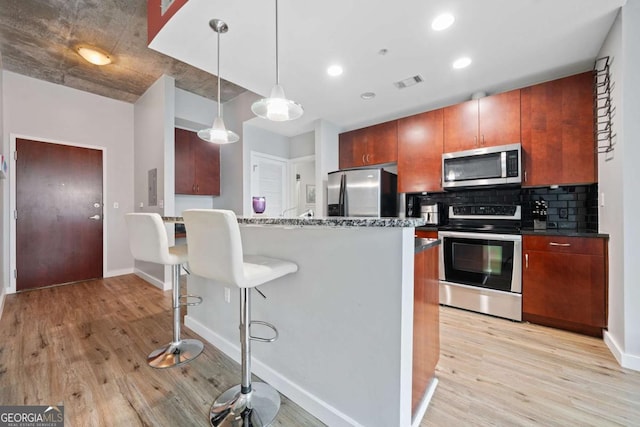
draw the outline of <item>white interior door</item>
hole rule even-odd
[[[266,207],[265,212],[261,215],[271,217],[280,217],[288,207],[289,201],[289,194],[287,182],[288,170],[288,160],[283,158],[278,157],[256,152],[251,152],[251,196],[263,196],[266,200]]]

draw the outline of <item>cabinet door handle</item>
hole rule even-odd
[[[478,144],[478,137],[476,136],[474,136],[474,146],[477,146]]]
[[[485,138],[483,134],[481,139],[482,139],[481,145],[485,145]]]
[[[524,181],[527,182],[527,171],[524,171]]]
[[[525,254],[525,266],[528,270],[529,266],[529,255],[527,254]]]
[[[570,247],[572,245],[569,243],[564,243],[550,242],[549,245],[552,246],[566,247]]]
[[[365,158],[365,154],[363,154],[362,157],[362,163],[365,164],[366,162]]]
[[[194,194],[196,190],[195,183],[192,187],[192,192],[194,192]]]
[[[199,192],[199,184],[197,184],[196,187],[196,192]]]
[[[370,162],[369,155],[368,153],[366,156],[366,160],[367,164]]]

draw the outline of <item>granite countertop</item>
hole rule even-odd
[[[254,217],[248,218],[238,217],[238,223],[242,225],[269,225],[292,226],[312,226],[335,227],[416,227],[424,225],[425,221],[420,218],[385,218],[353,217],[333,217],[295,218],[263,217]],[[183,223],[183,217],[163,217],[164,222],[177,223]]]
[[[551,236],[574,237],[582,237],[605,238],[609,238],[609,235],[605,233],[600,233],[596,230],[580,229],[577,230],[573,229],[540,229],[536,230],[532,228],[524,228],[520,230],[522,235],[532,235]]]
[[[421,238],[415,238],[415,249],[414,253],[416,254],[441,244],[441,240],[439,239]]]

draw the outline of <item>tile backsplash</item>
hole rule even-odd
[[[533,227],[533,221],[532,212],[535,201],[542,200],[547,201],[547,228],[557,228],[571,230],[598,230],[598,191],[597,184],[589,185],[561,186],[557,188],[544,187],[532,188],[500,188],[459,190],[440,193],[418,194],[407,194],[407,206],[412,205],[412,216],[420,216],[420,204],[427,204],[435,202],[440,202],[446,205],[469,204],[520,204],[522,208],[522,226],[526,228]]]

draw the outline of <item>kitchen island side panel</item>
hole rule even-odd
[[[290,260],[298,263],[299,271],[259,287],[267,299],[253,293],[253,319],[273,323],[279,329],[280,339],[272,344],[252,342],[253,372],[328,425],[411,426],[411,411],[414,247],[413,228],[327,227],[297,227],[241,225],[241,231],[245,253],[257,254]],[[224,302],[224,285],[192,275],[188,279],[189,292],[204,297],[203,305],[189,308],[185,324],[238,361],[239,349],[239,314],[238,289],[231,289],[231,303]],[[271,331],[256,326],[252,333],[256,335],[268,335]]]

